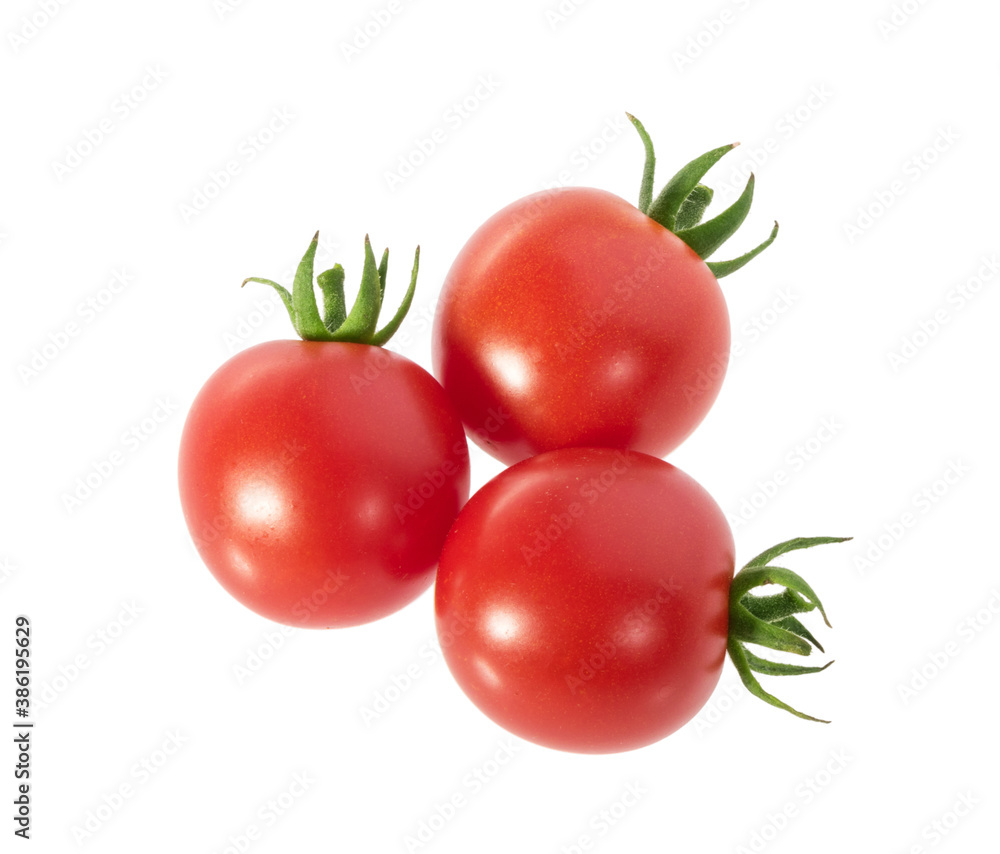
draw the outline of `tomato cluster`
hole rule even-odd
[[[208,380],[191,407],[180,445],[180,494],[187,524],[204,563],[234,597],[263,616],[292,625],[321,628],[365,623],[399,610],[435,582],[435,609],[445,660],[464,693],[489,717],[515,734],[556,749],[595,753],[633,749],[659,740],[686,723],[712,695],[728,652],[749,690],[768,702],[803,716],[763,690],[753,673],[789,675],[822,670],[758,658],[747,643],[802,655],[821,647],[797,616],[823,606],[802,578],[771,563],[782,554],[839,538],[790,539],[754,559],[734,576],[735,546],[724,514],[702,486],[663,459],[697,427],[718,395],[730,346],[729,318],[718,279],[742,267],[775,240],[777,225],[761,245],[729,262],[706,261],[735,231],[749,212],[754,183],[724,212],[702,221],[713,194],[700,179],[732,146],[712,150],[683,168],[653,197],[654,147],[641,123],[631,117],[647,153],[637,206],[603,190],[566,188],[528,195],[495,214],[470,237],[445,279],[432,339],[435,378],[414,363],[383,348],[411,305],[420,249],[403,304],[386,326],[377,328],[388,268],[388,250],[377,265],[368,239],[359,297],[347,313],[340,265],[319,274],[322,314],[314,290],[315,237],[303,259],[290,292],[273,281],[253,278],[277,290],[302,341],[267,342],[239,353]],[[470,475],[466,435],[508,467],[468,500]]]

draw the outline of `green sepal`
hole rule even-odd
[[[290,316],[294,319],[294,308],[291,293],[283,286],[271,280],[257,277],[249,277],[242,282],[241,287],[250,282],[265,284],[271,287],[277,292]]]
[[[775,662],[760,658],[749,651],[745,650],[746,657],[751,670],[766,675],[801,675],[822,672],[834,663],[832,660],[824,665],[814,667]]]
[[[751,175],[742,194],[731,206],[715,217],[699,225],[686,229],[678,229],[675,233],[703,259],[707,259],[733,235],[744,221],[752,203],[755,176]]]
[[[333,335],[334,340],[352,342],[369,342],[374,334],[381,305],[380,283],[378,270],[368,235],[365,235],[365,259],[360,287],[352,309],[345,320]]]
[[[725,262],[705,262],[717,279],[727,276],[743,267],[773,243],[779,231],[779,223],[775,222],[769,237],[756,247],[743,255]]]
[[[379,291],[379,302],[380,306],[384,296],[388,265],[389,251],[387,247],[384,251],[378,267]]]
[[[818,545],[845,542],[853,538],[821,537],[814,537],[804,538],[800,537],[785,541],[764,551],[748,562],[744,568],[766,566],[774,559],[792,551],[810,548]]]
[[[747,643],[804,656],[810,655],[814,647],[823,653],[823,648],[795,615],[818,610],[829,627],[829,621],[819,597],[802,577],[788,569],[771,565],[771,561],[790,552],[823,544],[844,542],[852,538],[813,537],[788,540],[764,551],[745,565],[732,579],[729,596],[729,630],[727,649],[741,679],[750,693],[770,704],[808,720],[827,722],[800,712],[764,690],[754,673],[791,676],[820,672],[833,662],[820,666],[804,666],[766,660],[757,656],[747,648]],[[767,585],[778,585],[785,588],[780,593],[764,595],[751,592]]]
[[[655,156],[651,138],[640,121],[631,114],[626,113],[627,117],[637,130],[644,146],[645,156],[644,166],[641,181],[638,205],[638,209],[647,214],[652,200],[653,184],[655,168]]]
[[[815,722],[829,723],[830,721],[817,718],[801,712],[780,700],[764,690],[751,669],[748,657],[748,652],[742,644],[737,643],[730,639],[727,647],[730,656],[744,685],[752,695],[777,708],[783,709],[798,717]]]
[[[377,332],[378,319],[382,307],[388,268],[388,248],[384,251],[380,262],[377,266],[369,238],[365,235],[365,258],[360,288],[349,314],[346,310],[343,267],[338,264],[318,275],[315,280],[323,295],[324,310],[321,318],[313,282],[314,262],[318,244],[318,231],[297,267],[291,291],[271,280],[255,277],[246,278],[242,284],[252,281],[270,286],[278,293],[299,336],[305,340],[384,345],[398,329],[412,304],[418,270],[419,246],[416,254],[409,287],[401,305],[391,320]]]
[[[797,618],[792,615],[787,617],[774,621],[774,625],[778,626],[787,630],[812,643],[820,652],[826,652],[821,644]]]
[[[370,343],[380,346],[390,339],[396,331],[409,310],[414,295],[419,266],[419,257],[420,249],[417,245],[415,253],[410,282],[408,289],[400,306],[393,318],[380,330],[374,335]],[[383,262],[387,259],[386,255]]]
[[[794,633],[754,617],[745,607],[740,606],[730,612],[730,631],[742,642],[747,642],[779,651],[806,656],[810,654],[812,649],[811,644]]]
[[[292,292],[292,299],[294,310],[293,324],[301,338],[308,340],[331,340],[331,334],[324,324],[319,312],[313,285],[314,260],[317,249],[319,232],[317,231],[299,265],[293,281]]]

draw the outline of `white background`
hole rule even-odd
[[[711,0],[477,4],[444,0],[392,4],[187,0],[166,4],[9,0],[0,14],[2,355],[3,455],[0,497],[0,633],[6,640],[0,725],[13,720],[13,619],[24,612],[34,623],[33,847],[40,851],[472,851],[982,851],[997,843],[996,659],[1000,640],[1000,580],[994,543],[996,496],[998,12],[997,4]],[[738,345],[721,397],[701,428],[670,458],[707,487],[733,520],[740,563],[771,544],[796,535],[854,535],[854,541],[788,558],[821,592],[835,628],[820,635],[837,663],[824,674],[769,686],[801,709],[834,719],[828,726],[798,720],[747,697],[728,663],[712,703],[684,730],[642,751],[603,757],[567,755],[511,740],[464,699],[435,649],[431,592],[389,620],[345,631],[284,633],[231,600],[199,562],[181,518],[174,472],[184,412],[208,375],[237,350],[292,331],[271,291],[238,285],[249,274],[287,280],[315,229],[322,229],[321,261],[341,260],[356,285],[365,233],[396,254],[388,291],[400,298],[415,244],[423,247],[418,299],[394,347],[429,368],[428,320],[449,262],[483,219],[513,199],[554,183],[597,186],[636,199],[643,151],[623,112],[640,116],[658,146],[660,183],[692,156],[737,138],[744,144],[709,173],[721,201],[734,199],[740,170],[758,163],[755,208],[732,248],[743,252],[781,221],[776,245],[723,283]],[[66,499],[115,452],[122,459],[78,505]],[[0,775],[5,817],[13,794],[13,751],[7,746]],[[417,168],[397,174],[436,128],[445,136]],[[476,453],[474,487],[501,467]],[[239,171],[227,181],[212,176],[233,160]],[[457,795],[464,805],[443,817],[439,807]],[[365,721],[380,696],[388,711]],[[200,191],[213,197],[192,216]],[[118,270],[131,284],[109,287]]]

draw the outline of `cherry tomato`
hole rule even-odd
[[[529,195],[503,208],[476,230],[457,256],[444,282],[432,343],[435,374],[455,403],[468,434],[486,451],[509,465],[546,450],[574,446],[628,448],[663,457],[675,448],[701,423],[719,393],[729,359],[730,329],[727,307],[717,279],[742,267],[775,239],[777,224],[768,239],[741,257],[721,263],[704,261],[740,226],[750,208],[753,179],[738,200],[711,220],[700,221],[713,193],[698,180],[731,146],[720,147],[687,164],[653,200],[653,145],[637,120],[631,117],[646,146],[647,158],[638,207],[611,193],[593,188],[559,188]]]
[[[187,525],[202,559],[224,588],[249,608],[270,619],[295,626],[315,628],[356,625],[390,614],[413,600],[431,585],[443,540],[470,491],[468,448],[459,420],[442,388],[428,372],[400,355],[357,340],[384,341],[394,331],[410,303],[418,266],[414,263],[410,289],[399,313],[382,331],[374,332],[388,256],[377,270],[368,239],[362,289],[351,315],[345,317],[340,267],[321,276],[328,311],[321,320],[312,289],[312,265],[317,243],[315,237],[296,275],[295,296],[266,279],[282,295],[297,330],[313,339],[273,341],[249,348],[227,361],[209,378],[192,405],[182,434],[179,464],[180,497]]]
[[[435,598],[437,628],[446,662],[464,692],[489,718],[516,735],[548,747],[587,754],[632,750],[664,738],[687,722],[709,698],[718,681],[727,650],[728,600],[735,560],[733,539],[723,512],[700,485],[673,465],[644,454],[611,449],[571,449],[544,453],[505,470],[476,493],[461,512],[445,542],[436,581]]]
[[[461,428],[439,384],[421,367],[389,351],[366,345],[277,340],[252,347],[227,362],[206,383],[191,408],[180,445],[180,492],[186,520],[201,556],[220,583],[239,600],[262,616],[291,625],[317,628],[361,624],[396,611],[430,587],[442,542],[470,489],[467,448]]]

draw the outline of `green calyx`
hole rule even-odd
[[[319,310],[313,282],[314,264],[319,235],[317,231],[298,266],[291,292],[272,280],[254,277],[245,279],[243,285],[251,281],[268,285],[276,290],[287,310],[295,330],[303,340],[355,343],[383,346],[397,330],[411,305],[419,267],[419,245],[416,249],[409,287],[394,317],[379,330],[377,324],[383,301],[388,265],[388,248],[384,252],[377,267],[369,239],[365,235],[365,259],[360,287],[352,309],[347,313],[343,284],[345,275],[340,263],[315,277],[323,296],[323,315]]]
[[[751,694],[776,707],[808,720],[827,722],[800,712],[765,691],[755,676],[755,672],[766,675],[799,675],[824,671],[832,662],[816,667],[804,666],[772,661],[758,657],[747,648],[747,643],[808,657],[814,647],[823,653],[824,649],[795,615],[815,610],[819,611],[828,627],[830,623],[818,596],[800,576],[789,570],[771,565],[771,561],[786,553],[823,544],[844,542],[852,538],[814,537],[789,540],[766,550],[748,563],[735,576],[730,587],[728,652],[745,686]],[[752,591],[767,585],[777,585],[785,589],[772,595],[761,595]]]
[[[654,199],[653,192],[655,157],[651,139],[640,121],[630,114],[626,114],[638,132],[645,148],[645,161],[640,189],[638,209],[686,242],[702,259],[707,259],[735,233],[749,213],[754,189],[754,175],[750,176],[742,194],[730,207],[713,218],[702,223],[702,217],[713,196],[713,190],[699,182],[709,169],[738,143],[723,146],[708,152],[690,162],[672,177]],[[777,236],[778,226],[776,221],[769,237],[749,252],[726,262],[705,262],[717,279],[721,278],[739,269],[767,248]]]

